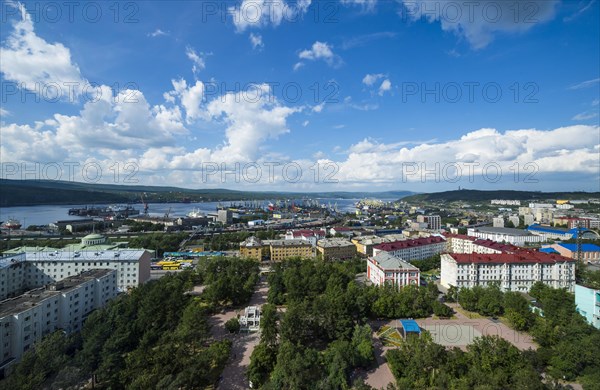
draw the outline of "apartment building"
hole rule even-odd
[[[332,238],[328,239],[322,239],[318,240],[316,249],[318,254],[320,255],[323,260],[339,260],[350,259],[356,256],[357,252],[355,244],[348,240],[343,238]]]
[[[11,368],[34,343],[40,341],[43,337],[56,330],[60,329],[68,333],[79,331],[85,318],[94,310],[103,306],[117,295],[117,272],[112,269],[96,269],[87,271],[75,276],[68,277],[58,282],[29,291],[22,295],[9,299],[0,302],[0,374],[8,374]]]
[[[108,244],[105,237],[98,234],[90,234],[82,239],[81,244],[73,244],[61,249],[45,247],[19,247],[3,253],[10,256],[20,254],[25,256],[23,272],[25,279],[26,288],[31,289],[55,282],[91,269],[113,269],[117,271],[117,283],[119,291],[124,291],[144,283],[150,279],[150,265],[152,254],[144,249],[123,248],[115,244]],[[0,283],[0,292],[2,287]]]
[[[493,227],[501,227],[503,228],[505,223],[504,218],[501,216],[497,217],[494,217],[493,220]]]
[[[600,329],[600,289],[593,288],[577,284],[575,287],[575,300],[577,311],[593,326]]]
[[[281,261],[291,257],[300,257],[307,258],[316,256],[314,250],[310,242],[300,239],[293,239],[291,240],[264,240],[263,244],[269,247],[271,261]]]
[[[444,234],[446,241],[446,251],[450,253],[460,253],[464,254],[477,253],[485,254],[514,253],[524,249],[514,245],[496,242],[496,241],[480,239],[464,235],[456,234]]]
[[[367,277],[372,283],[378,286],[389,284],[399,287],[403,287],[409,285],[419,285],[420,275],[419,269],[413,265],[397,257],[393,256],[385,252],[383,252],[375,256],[369,257],[367,261]]]
[[[408,261],[425,259],[444,252],[446,248],[446,242],[444,238],[440,236],[432,236],[415,239],[412,239],[381,244],[374,247],[373,252],[374,256],[376,256],[380,253],[385,252]]]
[[[244,258],[248,258],[258,260],[256,261],[261,261],[263,257],[263,242],[255,236],[252,236],[247,238],[247,239],[240,243],[240,256]]]
[[[286,232],[285,238],[286,240],[299,239],[305,240],[311,243],[312,246],[315,247],[318,240],[326,237],[326,232],[323,230],[316,230],[304,229],[302,230],[290,230]]]
[[[575,260],[555,254],[521,250],[515,253],[485,254],[474,253],[468,254],[442,254],[441,259],[441,284],[447,288],[454,286],[460,288],[471,288],[475,286],[485,286],[498,283],[503,291],[513,291],[528,292],[535,282],[539,281],[554,288],[565,288],[572,292],[575,285]]]
[[[62,280],[92,269],[114,269],[117,274],[117,286],[120,292],[144,283],[150,279],[151,253],[142,249],[120,249],[107,251],[78,251],[74,252],[59,250],[52,251],[26,252],[27,278],[30,282],[29,286],[40,286]]]
[[[499,199],[495,199],[490,201],[490,203],[493,205],[507,205],[520,206],[521,203],[520,200],[512,200]]]
[[[419,215],[416,220],[417,224],[426,224],[424,228],[432,230],[440,230],[441,228],[441,217],[438,215]]]
[[[22,253],[0,258],[0,301],[19,294],[27,288],[27,281],[26,277],[27,273],[27,265],[25,262],[25,254]]]

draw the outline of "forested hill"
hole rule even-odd
[[[548,199],[561,199],[572,200],[596,198],[600,198],[600,192],[548,192],[526,191],[502,190],[494,190],[488,191],[463,189],[457,190],[433,193],[410,195],[401,200],[411,202],[434,201],[468,201],[472,202],[483,201],[489,201],[495,199],[505,199],[527,201],[538,201]]]
[[[143,192],[145,201],[152,203],[173,202],[182,202],[254,200],[269,200],[310,197],[315,198],[336,198],[353,199],[371,197],[386,199],[399,199],[415,193],[406,191],[368,192],[314,192],[244,191],[225,189],[191,189],[175,187],[84,183],[52,180],[18,180],[0,179],[0,206],[4,207],[52,204],[92,204],[115,203],[140,203]]]

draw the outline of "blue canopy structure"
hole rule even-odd
[[[404,337],[406,337],[408,333],[415,333],[419,335],[421,334],[421,330],[418,324],[415,320],[410,319],[407,319],[403,320],[398,320],[401,324],[404,331]]]

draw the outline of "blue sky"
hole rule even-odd
[[[438,191],[458,188],[600,191],[600,139],[599,114],[600,5],[598,1],[493,1],[465,2],[353,0],[331,1],[240,0],[236,1],[124,2],[81,2],[72,6],[59,2],[2,2],[0,67],[2,84],[1,139],[2,178],[55,179],[128,184],[176,185],[193,188],[324,190],[391,190]]]

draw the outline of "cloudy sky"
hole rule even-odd
[[[233,1],[1,2],[0,80],[2,84],[0,157],[4,179],[55,179],[124,184],[174,185],[191,188],[220,188],[266,190],[394,190],[439,191],[457,188],[600,191],[600,62],[600,1],[492,1],[366,0],[237,0]]]

